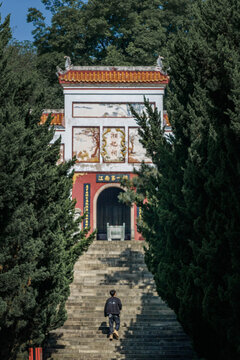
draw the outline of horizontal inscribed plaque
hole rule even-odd
[[[120,183],[121,181],[121,180],[125,179],[129,180],[130,178],[129,174],[97,174],[96,177],[96,182],[99,183]]]

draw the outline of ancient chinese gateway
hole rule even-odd
[[[88,213],[83,225],[86,228],[97,229],[97,239],[101,240],[118,238],[122,240],[134,239],[138,240],[143,239],[137,230],[136,220],[140,213],[136,206],[130,208],[118,202],[118,196],[123,190],[120,185],[121,178],[133,178],[133,168],[138,168],[143,160],[150,163],[151,159],[147,158],[144,149],[139,141],[138,129],[136,122],[132,116],[130,108],[130,103],[137,112],[141,113],[144,108],[144,96],[149,100],[153,107],[157,107],[161,112],[162,124],[166,123],[167,119],[163,111],[163,100],[164,90],[169,78],[157,67],[74,67],[68,64],[65,71],[59,70],[58,77],[63,89],[65,101],[65,110],[55,112],[53,122],[56,127],[55,138],[61,135],[62,140],[60,161],[68,160],[75,156],[77,160],[75,167],[72,195],[77,201],[76,207],[79,211]],[[43,120],[47,115],[47,111],[43,115]]]

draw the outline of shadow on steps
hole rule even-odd
[[[108,335],[109,331],[109,329],[107,325],[107,322],[105,321],[103,321],[99,327],[98,330],[99,330],[103,333],[101,334]]]
[[[112,267],[114,264],[117,266],[127,267],[128,269],[105,275],[104,279],[99,283],[103,286],[110,285],[116,289],[118,298],[119,296],[123,304],[123,309],[121,315],[121,322],[120,339],[116,343],[114,353],[110,360],[120,359],[131,360],[143,359],[142,360],[156,359],[167,360],[191,360],[196,359],[191,346],[190,341],[183,331],[181,326],[177,321],[174,312],[160,299],[155,290],[155,286],[152,275],[148,272],[144,260],[144,256],[142,252],[128,248],[121,252],[119,258],[108,256],[101,261]],[[133,312],[129,314],[127,323],[125,320],[124,311],[126,312],[128,306],[134,306]],[[121,285],[129,285],[129,293],[121,292]],[[137,295],[134,299],[134,294],[137,289],[142,291],[142,295]],[[108,328],[106,328],[104,334],[108,333]],[[129,304],[129,300],[132,300],[132,304]],[[140,301],[135,301],[138,297]]]
[[[123,320],[123,325],[119,344],[116,348],[116,353],[124,355],[123,359],[128,360],[138,359],[147,360],[151,359],[172,360],[176,359],[181,360],[193,360],[195,357],[189,339],[183,331],[179,323],[177,322],[175,314],[165,305],[160,303],[159,298],[152,293],[142,295],[141,300],[141,311],[135,318],[130,320],[130,324],[126,327]],[[152,307],[152,310],[148,309]]]
[[[59,349],[64,349],[65,347],[65,345],[60,345],[59,346],[58,341],[62,339],[63,335],[63,333],[50,333],[47,338],[45,344],[46,342],[46,347],[44,347],[43,354],[43,360],[51,359],[51,358],[53,354],[58,352]],[[48,349],[46,352],[46,348]],[[51,345],[51,346],[48,345],[52,344]]]
[[[79,262],[76,268],[79,273],[75,277],[73,285],[73,291],[68,302],[68,307],[75,308],[74,312],[69,313],[70,322],[66,322],[64,326],[58,330],[58,335],[51,334],[48,355],[47,359],[62,360],[154,360],[191,360],[195,359],[189,340],[178,323],[175,314],[157,295],[152,275],[148,271],[144,262],[144,256],[140,244],[129,242],[119,244],[112,242],[103,244],[96,243],[91,246],[85,257],[80,257]],[[107,337],[108,333],[108,325],[103,314],[105,302],[112,288],[116,289],[117,296],[121,298],[123,305],[121,316],[120,339],[110,342]],[[67,335],[69,331],[75,333],[72,338]]]

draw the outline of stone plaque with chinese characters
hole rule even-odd
[[[136,127],[129,127],[128,147],[128,162],[131,163],[141,163],[142,161],[147,162],[152,162],[151,158],[146,157],[146,151],[143,146],[140,142],[139,139],[138,128]]]
[[[96,182],[99,183],[120,183],[122,179],[128,179],[130,178],[129,174],[97,174],[96,177]]]
[[[125,128],[123,127],[118,128],[116,127],[106,127],[108,128],[103,128],[102,143],[102,152],[101,152],[103,159],[104,162],[122,163],[125,162],[126,147],[125,144]]]
[[[76,156],[77,160],[76,163],[87,162],[99,162],[100,158],[100,132],[99,127],[73,127],[73,156]]]

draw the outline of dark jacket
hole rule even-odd
[[[110,314],[115,315],[119,315],[122,308],[121,300],[118,298],[114,296],[110,298],[106,301],[106,302],[104,310],[104,315],[105,317],[109,315]]]

